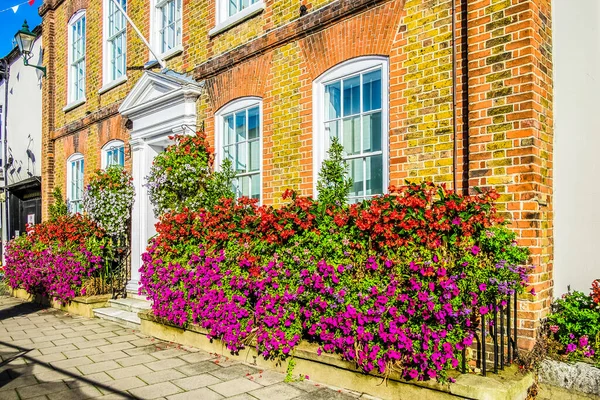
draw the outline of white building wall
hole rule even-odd
[[[42,72],[34,68],[25,66],[22,58],[18,57],[11,62],[8,86],[8,105],[7,134],[9,154],[12,154],[15,171],[12,175],[8,173],[8,185],[30,178],[28,171],[34,176],[41,176],[41,142],[42,120],[41,110],[42,94],[41,89],[42,79]],[[28,62],[33,65],[42,65],[42,42],[40,36],[34,44],[33,56]],[[0,103],[4,110],[5,94],[5,80],[0,85]],[[27,156],[27,148],[32,151],[35,158],[35,163]],[[2,148],[2,158],[4,158],[4,152]],[[5,141],[2,137],[2,146]],[[20,172],[16,172],[20,166]]]
[[[566,292],[568,287],[588,293],[592,280],[600,278],[600,75],[600,0],[553,0],[554,98],[555,134],[554,145],[554,209],[555,213],[554,236],[554,261],[554,296],[557,297]]]

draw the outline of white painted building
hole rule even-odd
[[[41,150],[42,116],[42,84],[43,74],[39,70],[25,65],[17,47],[4,57],[8,64],[8,74],[3,72],[0,76],[0,116],[1,120],[0,129],[2,144],[0,155],[3,165],[6,169],[6,183],[3,172],[0,168],[0,194],[4,198],[5,188],[9,201],[2,201],[2,235],[3,243],[9,238],[23,232],[27,223],[41,223]],[[33,65],[42,65],[42,51],[41,26],[32,30],[37,36],[29,63]],[[8,229],[5,217],[8,204]],[[4,148],[6,140],[6,153]]]
[[[600,0],[554,0],[553,6],[554,96],[554,249],[554,297],[558,297],[570,288],[588,293],[592,280],[600,278],[600,259],[597,248],[600,244],[600,123],[598,107],[600,103]]]

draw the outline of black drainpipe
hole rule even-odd
[[[461,68],[462,78],[462,136],[463,144],[462,148],[463,152],[463,167],[462,188],[464,194],[468,194],[469,190],[469,103],[468,70],[468,28],[467,23],[468,19],[467,0],[459,0],[461,3],[461,17],[462,63]],[[458,97],[457,88],[458,84],[457,69],[457,62],[456,9],[456,0],[451,0],[452,28],[452,85],[453,111],[452,115],[453,125],[453,189],[456,194],[458,187],[458,128],[457,111]]]

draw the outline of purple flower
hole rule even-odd
[[[485,291],[487,289],[487,285],[485,283],[481,283],[479,286],[479,290],[481,291]]]
[[[574,343],[569,343],[566,347],[566,353],[571,353],[576,351],[577,347]]]
[[[461,223],[461,221],[459,217],[455,217],[452,221],[452,224],[455,225],[460,225]]]
[[[480,251],[480,248],[476,245],[474,245],[471,249],[471,253],[474,255],[478,255]]]
[[[588,346],[589,341],[587,336],[582,336],[579,340],[579,347],[583,348],[587,346]]]

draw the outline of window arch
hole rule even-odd
[[[215,124],[216,128],[215,142],[217,165],[221,165],[224,159],[228,158],[231,162],[236,175],[233,188],[237,197],[247,197],[262,200],[262,99],[255,97],[246,97],[232,101],[220,109],[216,114]]]
[[[71,18],[68,24],[68,63],[69,67],[68,74],[68,103],[71,104],[85,101],[86,69],[86,14],[85,10],[78,10]]]
[[[81,213],[83,210],[83,196],[84,188],[83,184],[84,178],[84,156],[80,153],[75,153],[68,158],[67,163],[67,199],[69,211],[73,213]]]
[[[111,140],[104,145],[101,152],[101,168],[104,169],[108,167],[113,165],[117,165],[124,166],[125,160],[124,142],[120,140]]]
[[[353,184],[349,194],[349,202],[358,202],[387,192],[389,175],[389,152],[388,148],[389,112],[389,63],[386,57],[370,56],[350,60],[333,67],[313,82],[313,151],[314,191],[316,196],[316,185],[321,165],[326,156],[332,137],[337,137],[344,148],[344,156]]]

